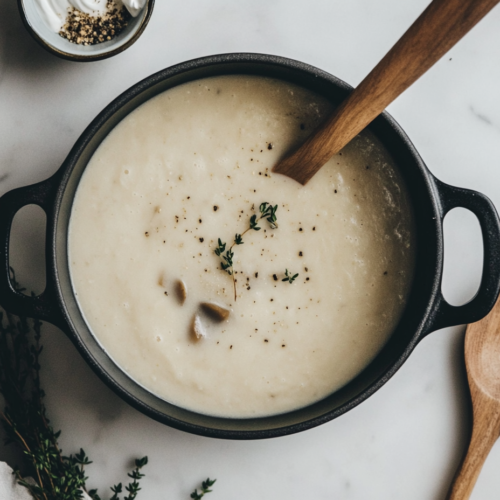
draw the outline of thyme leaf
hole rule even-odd
[[[266,202],[265,202],[260,205],[259,209],[262,215],[261,218],[267,217],[266,218],[266,219],[269,223],[271,228],[274,229],[278,228],[276,212],[278,208],[277,204],[274,207]]]
[[[290,274],[287,268],[285,271],[285,278],[281,280],[284,282],[288,281],[291,285],[293,283],[295,279],[300,275],[297,273],[294,275]]]
[[[216,481],[217,480],[210,480],[210,478],[207,478],[206,480],[202,482],[202,487],[200,492],[196,489],[191,493],[190,498],[194,500],[201,500],[204,496],[204,495],[213,491],[209,488],[211,488]]]
[[[250,221],[250,229],[254,230],[259,231],[261,228],[257,226],[258,218],[257,220],[257,215],[254,214],[251,218]],[[260,221],[260,218],[259,219]]]
[[[218,247],[215,251],[215,253],[218,257],[219,256],[225,251],[226,243],[222,243],[220,237],[218,240]]]

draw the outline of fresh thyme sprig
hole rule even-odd
[[[216,481],[217,480],[210,480],[208,477],[207,480],[202,482],[202,487],[200,492],[199,494],[197,489],[196,489],[190,494],[191,499],[196,500],[201,500],[204,496],[204,495],[213,491],[209,488],[211,488]]]
[[[6,442],[15,444],[22,449],[26,472],[34,478],[34,482],[28,482],[19,469],[15,471],[18,482],[27,489],[35,500],[72,500],[81,499],[86,488],[85,466],[92,463],[82,449],[74,455],[64,456],[57,442],[61,432],[54,431],[47,416],[44,401],[45,394],[41,387],[39,358],[42,351],[41,340],[41,322],[23,317],[16,318],[0,309],[0,393],[4,396],[5,410],[0,412],[0,419],[6,432]],[[134,500],[139,489],[139,479],[143,477],[137,470],[147,463],[147,457],[136,461],[136,468],[130,476],[135,480],[126,488],[130,495],[123,500]],[[122,491],[120,485],[113,488],[113,500],[119,500],[118,493]],[[18,292],[23,290],[16,281],[12,270],[12,282]],[[90,490],[89,495],[95,500],[100,500],[96,490]]]
[[[266,219],[269,223],[271,228],[274,229],[278,228],[276,212],[278,208],[277,204],[274,207],[266,202],[265,202],[260,205],[259,210],[261,215],[257,220],[257,215],[253,215],[250,220],[250,227],[247,231],[251,229],[259,231],[261,228],[257,226],[257,222],[263,218],[268,217]]]
[[[129,494],[123,500],[134,500],[136,497],[140,489],[139,482],[145,475],[139,472],[148,462],[148,458],[147,456],[140,459],[135,459],[135,469],[127,475],[134,480],[124,487]],[[119,494],[122,493],[122,483],[120,483],[110,488],[112,489],[113,495],[109,500],[120,500]],[[89,494],[93,500],[101,500],[97,494],[97,490],[90,490]]]
[[[140,459],[136,459],[135,462],[136,467],[132,472],[127,475],[134,480],[125,488],[129,493],[129,495],[123,499],[125,500],[133,500],[136,498],[137,494],[140,489],[139,482],[145,475],[139,472],[148,462],[148,458],[147,456]]]
[[[297,273],[294,275],[290,274],[287,268],[285,272],[285,273],[285,278],[281,280],[284,282],[288,281],[291,285],[293,283],[295,279],[300,275]]]
[[[221,269],[229,274],[233,279],[234,297],[237,301],[236,281],[233,261],[234,254],[233,250],[234,246],[244,244],[243,237],[248,231],[253,230],[258,231],[262,228],[258,226],[258,223],[261,219],[266,218],[272,230],[278,228],[276,212],[278,208],[278,205],[273,206],[266,202],[263,202],[259,207],[260,216],[257,218],[257,214],[251,215],[249,226],[241,235],[236,232],[233,243],[226,252],[226,243],[222,242],[220,238],[218,238],[218,246],[214,252],[218,257],[222,257],[221,264]]]

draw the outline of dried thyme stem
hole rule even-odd
[[[233,272],[232,277],[233,283],[234,295],[234,299],[236,303],[237,297],[236,280],[234,274]]]

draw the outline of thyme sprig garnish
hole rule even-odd
[[[292,273],[289,273],[288,269],[286,269],[285,274],[285,278],[281,280],[284,282],[288,281],[291,285],[294,281],[299,275],[298,273],[292,275]]]
[[[200,493],[196,488],[190,495],[191,499],[196,500],[201,500],[204,496],[204,495],[213,491],[209,488],[211,488],[216,481],[217,480],[210,480],[208,477],[206,480],[202,482],[202,487]]]
[[[259,211],[260,215],[255,214],[251,216],[248,228],[241,234],[236,233],[232,245],[226,250],[226,243],[219,238],[218,239],[218,246],[214,251],[217,256],[222,258],[221,261],[221,269],[229,274],[233,280],[234,296],[235,302],[237,299],[236,280],[234,275],[235,273],[233,260],[234,254],[233,250],[234,246],[240,245],[244,244],[243,237],[246,233],[252,230],[257,231],[262,229],[257,225],[261,219],[266,218],[272,230],[278,228],[276,211],[277,213],[278,205],[273,206],[267,202],[263,202],[259,207]]]

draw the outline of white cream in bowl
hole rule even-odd
[[[205,414],[237,418],[271,415],[290,411],[318,401],[345,385],[363,370],[383,347],[400,319],[410,288],[414,263],[413,224],[406,188],[390,156],[371,134],[363,133],[339,153],[305,186],[270,171],[280,156],[306,137],[332,109],[325,99],[290,83],[260,77],[226,76],[201,80],[178,86],[148,101],[124,119],[103,142],[90,161],[78,187],[72,211],[69,235],[70,272],[80,308],[96,338],[116,363],[141,385],[171,403]],[[278,228],[272,229],[264,218],[259,223],[260,231],[249,230],[233,249],[237,297],[235,301],[233,277],[220,268],[221,259],[215,253],[219,238],[230,247],[236,234],[243,234],[263,201],[277,206]],[[203,303],[219,306],[227,318],[209,313]],[[284,281],[286,270],[299,276],[291,283]]]

